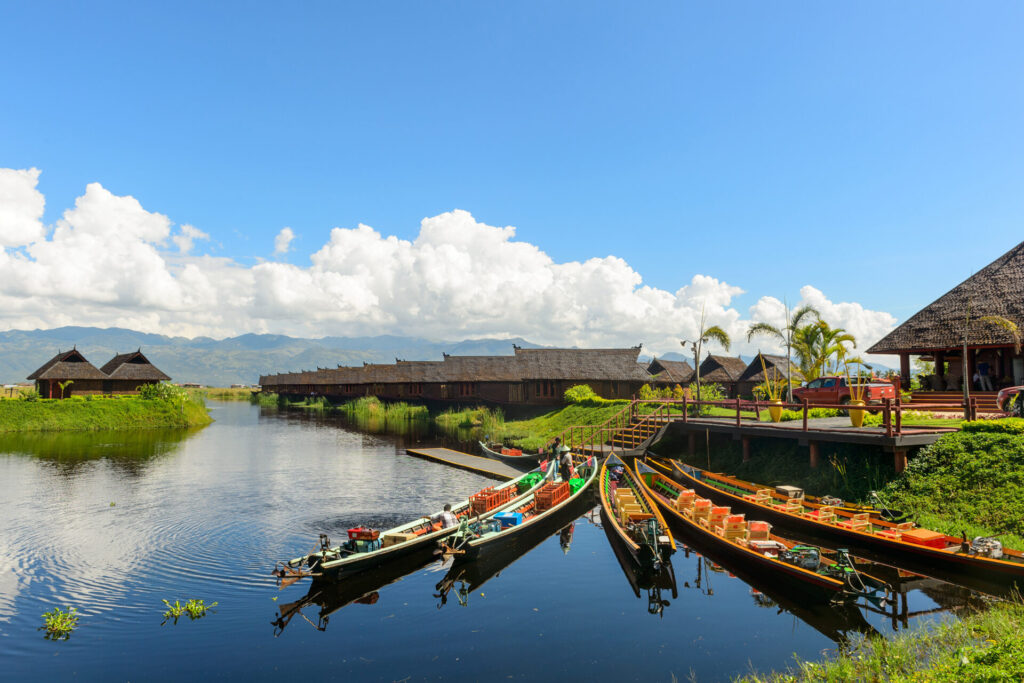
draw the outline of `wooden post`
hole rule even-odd
[[[900,365],[901,385],[905,384],[909,390],[910,384],[911,373],[910,364],[910,354],[905,352],[900,354]]]
[[[899,474],[903,472],[906,468],[907,462],[907,452],[905,448],[896,448],[894,451],[894,465],[896,473]]]
[[[883,400],[884,406],[883,423],[886,430],[886,436],[890,438],[893,436],[892,417],[892,399],[886,398]]]
[[[696,448],[696,437],[695,433],[691,432],[688,435],[688,452],[691,457],[695,456]]]
[[[736,401],[736,426],[739,427],[741,426],[741,409],[740,411],[741,404],[741,400],[737,396]]]
[[[934,358],[935,374],[939,381],[940,391],[945,388],[945,352],[936,351],[934,354]]]
[[[897,397],[896,402],[895,427],[895,432],[896,436],[901,435],[902,429],[902,401],[900,397]]]
[[[687,395],[684,393],[682,400],[682,422],[685,423],[688,421],[687,398]]]
[[[742,436],[742,460],[744,463],[749,462],[750,458],[750,438],[747,436]]]
[[[802,398],[803,408],[803,415],[802,430],[807,432],[808,428],[808,398]]]
[[[809,441],[810,459],[810,467],[813,469],[817,469],[819,462],[819,446],[818,442],[814,441]]]

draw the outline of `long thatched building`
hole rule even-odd
[[[1017,334],[1024,333],[1024,242],[1022,242],[918,312],[867,350],[872,354],[893,354],[899,356],[901,375],[905,380],[911,376],[910,357],[916,355],[935,360],[935,374],[930,380],[932,390],[953,390],[961,388],[964,376],[972,380],[977,372],[981,389],[988,390],[1006,386],[1024,384],[1024,359],[1013,329],[1017,326]],[[964,346],[968,348],[964,359]]]

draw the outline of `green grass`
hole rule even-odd
[[[414,420],[425,420],[430,417],[428,407],[422,405],[410,404],[404,402],[388,403],[382,402],[378,398],[370,396],[361,398],[343,404],[339,408],[348,418],[359,420],[377,420],[390,423]]]
[[[249,401],[253,394],[253,390],[249,388],[211,387],[194,390],[193,391],[207,399],[223,401]]]
[[[146,399],[134,396],[93,398],[73,397],[67,399],[13,400],[0,400],[0,432],[100,430],[143,429],[208,425],[212,421],[202,401],[187,397],[172,400]]]
[[[1024,675],[1024,607],[1019,602],[994,605],[985,611],[969,614],[959,621],[944,622],[929,628],[903,632],[888,640],[880,636],[860,640],[845,652],[821,662],[798,660],[787,671],[764,674],[753,673],[738,680],[748,683],[800,683],[814,681],[868,681],[954,683],[965,681],[1021,681]]]
[[[542,447],[568,427],[579,425],[599,425],[623,410],[629,401],[611,401],[594,404],[575,404],[551,411],[527,420],[504,422],[504,440],[526,450],[535,450]]]
[[[255,393],[250,392],[248,399],[252,404],[267,407],[278,407],[281,403],[281,397],[276,393],[261,392]]]

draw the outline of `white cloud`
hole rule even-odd
[[[44,212],[45,202],[44,195],[36,189],[40,171],[34,168],[25,170],[5,169],[0,168],[0,247],[17,247],[24,246],[44,238],[45,229],[41,220]]]
[[[290,227],[285,227],[276,235],[274,242],[275,247],[274,252],[276,254],[283,254],[289,251],[291,243],[296,236]]]
[[[184,336],[229,336],[247,332],[273,332],[300,336],[400,334],[446,339],[516,335],[544,344],[594,346],[633,345],[642,342],[652,352],[682,351],[678,340],[694,338],[703,307],[709,323],[719,325],[733,336],[732,354],[767,348],[766,339],[747,344],[745,334],[751,319],[781,322],[781,302],[764,296],[743,316],[733,302],[744,290],[707,275],[697,274],[675,292],[645,286],[639,273],[618,256],[557,263],[538,247],[515,239],[515,228],[488,226],[461,209],[424,219],[414,241],[383,235],[367,225],[334,229],[305,266],[265,261],[249,268],[230,259],[191,254],[195,243],[210,236],[188,224],[174,232],[169,217],[145,210],[133,197],[117,197],[93,182],[45,238],[45,225],[18,229],[26,249],[0,250],[0,329],[47,327],[67,324],[117,326]],[[857,303],[833,303],[814,287],[804,287],[801,299],[817,306],[831,324],[843,327],[870,344],[896,323],[888,313],[867,310]],[[8,190],[0,215],[21,215],[21,225],[39,221],[43,197],[35,189],[37,170],[0,174]],[[275,252],[284,253],[296,235],[286,227],[275,238]]]
[[[191,250],[196,240],[209,240],[208,234],[190,225],[186,224],[181,226],[178,234],[173,236],[172,240],[176,245],[182,255],[188,254]]]

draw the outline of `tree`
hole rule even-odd
[[[848,346],[856,347],[856,338],[841,328],[833,328],[822,320],[803,326],[795,330],[793,337],[793,350],[798,359],[801,371],[807,381],[828,373],[832,368],[831,361],[834,356],[836,360],[835,368],[837,372],[842,359],[848,354]]]
[[[60,387],[61,393],[61,399],[65,398],[64,397],[64,393],[66,388],[72,384],[73,384],[73,380],[70,379],[63,382],[58,382],[58,386]]]
[[[835,356],[835,371],[838,372],[841,363],[848,353],[847,343],[855,349],[857,345],[855,337],[841,328],[832,328],[823,321],[819,321],[820,333],[817,350],[818,361],[824,374],[832,371],[831,359]]]
[[[785,305],[786,319],[786,326],[780,329],[766,322],[753,322],[748,330],[747,339],[749,343],[755,335],[763,335],[775,338],[785,345],[786,351],[788,378],[787,403],[793,403],[792,388],[792,355],[793,339],[803,320],[812,316],[817,319],[821,319],[819,312],[808,303],[792,311]]]
[[[690,344],[694,354],[695,366],[695,378],[697,401],[701,401],[700,368],[700,356],[703,345],[714,341],[718,343],[728,352],[731,342],[728,333],[718,326],[706,327],[706,316],[704,307],[702,307],[698,338],[693,341],[684,340],[680,342],[684,349]]]

